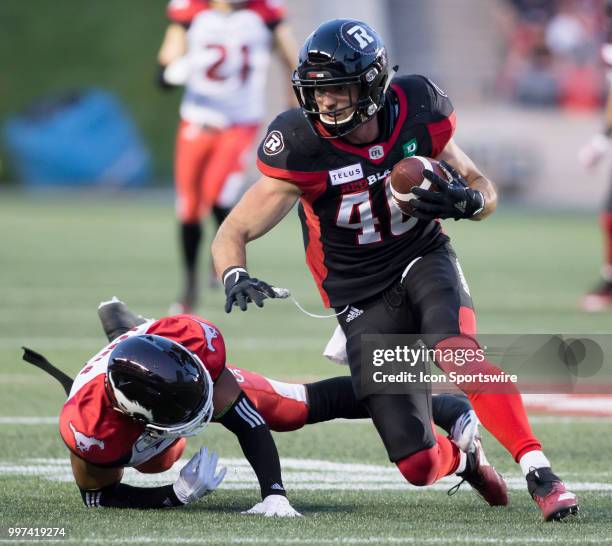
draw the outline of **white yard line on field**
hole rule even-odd
[[[104,344],[104,337],[101,335],[97,337],[68,337],[44,336],[23,338],[15,337],[0,337],[0,349],[15,349],[20,350],[23,345],[35,350],[52,349],[92,349],[101,348]],[[231,341],[231,347],[237,349],[262,349],[273,351],[292,349],[311,349],[322,351],[325,345],[325,341],[318,337],[282,338],[258,337],[242,337]]]
[[[612,420],[612,417],[561,416],[551,415],[552,416],[537,415],[528,417],[531,424],[569,424],[576,423],[609,425]],[[0,426],[5,425],[57,425],[59,421],[59,417],[55,416],[0,416]],[[350,425],[367,424],[370,422],[366,419],[337,419],[317,424],[317,426],[328,425]]]
[[[388,490],[405,491],[422,489],[407,483],[393,465],[386,465],[344,463],[313,459],[284,458],[282,462],[284,482],[293,490],[349,490],[372,491]],[[68,458],[47,459],[33,458],[17,461],[0,461],[0,476],[19,476],[38,477],[53,481],[66,482],[74,481]],[[256,489],[257,481],[249,463],[243,458],[224,458],[218,463],[229,468],[221,488],[232,490]],[[188,461],[182,458],[169,471],[158,474],[142,474],[131,468],[125,469],[126,482],[138,485],[157,485],[177,481],[180,469]],[[568,481],[567,486],[573,491],[612,491],[612,482],[606,482],[602,475],[593,473],[594,481],[585,481],[585,475],[576,475],[577,481]],[[506,477],[509,490],[526,490],[525,479],[518,472]],[[427,488],[433,491],[445,491],[457,483],[457,477],[447,477]]]
[[[59,422],[59,417],[28,417],[14,416],[12,417],[0,417],[0,425],[57,425]]]

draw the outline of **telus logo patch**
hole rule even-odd
[[[339,185],[357,180],[364,178],[363,170],[361,163],[351,165],[347,166],[340,169],[328,171],[332,185]]]

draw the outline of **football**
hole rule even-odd
[[[446,176],[436,160],[430,158],[419,156],[413,156],[402,159],[394,167],[389,178],[389,182],[394,203],[405,215],[411,215],[413,207],[409,202],[418,197],[410,191],[414,186],[433,191],[437,191],[436,185],[423,177],[423,170],[430,170],[442,177],[446,179]]]

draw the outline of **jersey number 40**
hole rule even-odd
[[[336,224],[340,227],[354,230],[358,230],[357,239],[357,244],[362,245],[382,242],[382,236],[380,232],[380,220],[374,215],[370,190],[360,192],[343,195],[337,216]],[[419,219],[412,217],[406,217],[393,202],[389,184],[385,182],[386,203],[389,211],[390,223],[390,231],[393,236],[400,236],[414,227]],[[355,212],[359,220],[351,221],[355,216]]]

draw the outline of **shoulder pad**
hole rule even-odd
[[[323,140],[313,132],[302,112],[298,107],[280,114],[270,125],[266,135],[260,144],[258,151],[257,165],[262,174],[270,177],[288,181],[298,186],[306,196],[313,198],[321,193],[326,187],[328,172],[316,170],[318,161],[324,152],[322,146]]]
[[[447,94],[443,89],[430,79],[421,75],[411,75],[397,78],[393,80],[393,83],[401,88],[406,95],[410,117],[423,111],[429,112],[433,118],[437,118],[448,117],[454,110],[453,106]]]
[[[201,317],[194,315],[177,315],[163,318],[155,322],[148,328],[147,333],[162,336],[180,344],[198,356],[208,371],[213,381],[217,379],[225,367],[226,354],[225,343],[220,331],[215,325]]]
[[[197,14],[207,9],[208,7],[208,0],[171,0],[168,4],[166,11],[167,18],[172,22],[184,25],[189,25]]]
[[[282,22],[286,15],[286,9],[283,0],[251,0],[248,5],[248,9],[249,9],[257,13],[270,28],[273,28],[281,22]]]
[[[130,460],[132,445],[143,432],[144,427],[121,413],[114,410],[106,396],[104,384],[105,375],[99,375],[83,387],[64,404],[60,416],[60,433],[65,444],[74,454],[90,463],[105,466],[120,466]]]

